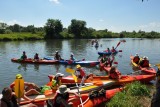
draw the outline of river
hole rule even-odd
[[[25,64],[15,63],[11,62],[11,58],[20,58],[20,55],[21,57],[23,51],[26,51],[28,58],[33,58],[33,57],[35,53],[39,53],[40,58],[42,58],[46,56],[51,56],[56,52],[54,51],[59,51],[60,55],[65,59],[69,59],[70,54],[71,52],[75,54],[76,59],[81,59],[85,58],[85,60],[97,60],[99,56],[97,53],[98,51],[102,51],[113,46],[117,47],[116,46],[121,39],[119,38],[110,38],[106,39],[98,39],[100,45],[97,49],[93,46],[91,44],[91,40],[89,39],[83,39],[59,40],[54,40],[42,41],[44,40],[36,41],[16,41],[4,42],[0,42],[0,90],[7,86],[15,80],[15,75],[20,72],[23,76],[25,81],[37,83],[40,86],[46,84],[49,80],[47,76],[50,74],[56,74],[56,72],[60,72],[65,74],[66,76],[69,75],[65,70],[66,68],[71,66],[57,65],[45,65]],[[133,72],[132,68],[130,65],[130,55],[134,55],[137,53],[141,56],[147,56],[149,59],[151,64],[153,65],[159,63],[160,63],[160,39],[150,39],[128,38],[122,38],[126,40],[125,44],[122,42],[117,48],[117,50],[122,50],[122,52],[120,52],[116,55],[115,59],[118,64],[117,66],[119,70],[120,70],[122,74],[128,74],[132,72]],[[98,66],[94,67],[83,67],[85,68],[87,73],[94,73],[98,75],[104,75],[104,72],[100,72]],[[72,66],[73,70],[76,66]]]

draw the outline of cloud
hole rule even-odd
[[[56,4],[60,4],[59,0],[50,0],[48,1],[52,2]]]
[[[12,25],[17,24],[21,25],[21,22],[20,22],[16,20],[12,20],[6,23],[9,25]]]
[[[145,31],[158,31],[156,30],[160,29],[160,22],[152,22],[144,25],[140,25],[138,28]]]

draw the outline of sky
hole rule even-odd
[[[62,21],[63,27],[67,28],[71,23],[71,19],[81,20],[85,21],[87,25],[85,26],[89,28],[89,27],[93,28],[97,30],[102,30],[107,29],[110,31],[114,32],[129,31],[129,32],[142,30],[143,31],[148,32],[153,31],[160,32],[160,0],[142,0],[129,0],[0,0],[0,22],[3,22],[8,24],[9,25],[18,24],[24,26],[33,25],[36,27],[43,27],[47,21],[47,19],[57,19]]]

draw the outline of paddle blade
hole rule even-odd
[[[119,50],[119,52],[122,52],[122,50]]]
[[[75,72],[75,70],[68,68],[66,68],[66,72],[71,73],[71,74]]]
[[[15,82],[15,95],[18,97],[16,98],[21,98],[24,94],[24,80],[22,79],[16,79]]]
[[[126,42],[126,40],[121,40],[121,42]]]
[[[73,78],[76,83],[78,82],[76,75],[75,75],[72,73]]]
[[[118,64],[118,62],[114,62],[114,64]]]

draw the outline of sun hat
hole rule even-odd
[[[135,56],[139,56],[137,52],[135,55]]]
[[[72,52],[71,55],[74,55]]]
[[[58,53],[58,51],[55,52]]]
[[[62,85],[60,86],[59,86],[58,90],[55,92],[62,94],[66,93],[66,92],[70,91],[69,87],[68,89],[66,85]]]
[[[78,64],[76,67],[77,69],[82,67]]]
[[[21,74],[17,74],[16,77],[16,79],[20,79],[23,78]]]
[[[55,76],[58,77],[63,76],[65,75],[61,73],[57,73]]]

